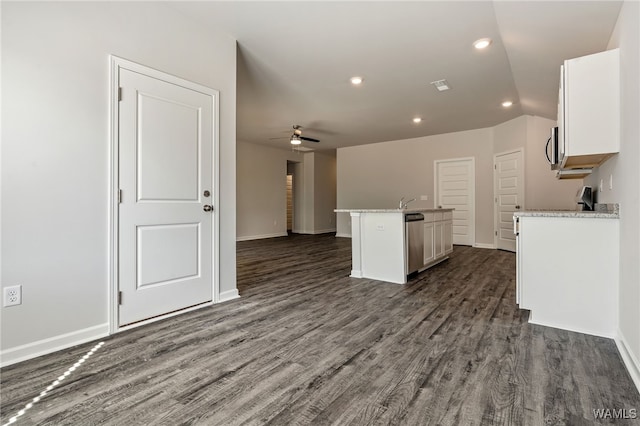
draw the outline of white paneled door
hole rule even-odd
[[[438,160],[434,161],[435,180],[435,207],[440,208],[453,208],[453,244],[474,246],[475,240],[475,162],[473,158],[463,158],[465,159]]]
[[[523,154],[522,149],[510,152],[494,155],[494,185],[495,217],[495,230],[496,248],[516,252],[516,237],[513,230],[513,213],[523,208],[524,196],[524,177]]]
[[[119,67],[120,101],[118,105],[118,148],[120,201],[118,207],[118,289],[120,293],[118,324],[123,326],[213,301],[212,269],[213,261],[213,156],[215,100],[211,93],[201,92],[172,81],[157,78]]]

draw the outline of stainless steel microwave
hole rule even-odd
[[[562,160],[561,155],[559,144],[559,138],[558,127],[552,127],[550,136],[546,144],[545,151],[546,157],[548,161],[551,166],[551,170],[556,170],[560,169],[560,165]]]

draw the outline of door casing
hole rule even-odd
[[[108,218],[109,222],[108,277],[109,286],[107,299],[108,303],[109,328],[111,334],[128,329],[133,328],[213,304],[219,301],[220,285],[220,246],[219,237],[220,233],[219,208],[220,191],[219,168],[219,91],[201,85],[110,54],[110,117],[109,138],[110,142],[109,193],[109,209]],[[212,286],[213,302],[171,313],[122,327],[118,325],[118,294],[119,290],[118,275],[118,251],[119,247],[118,234],[119,192],[119,142],[118,138],[119,114],[119,72],[121,68],[130,70],[144,75],[205,93],[210,94],[214,101],[213,134],[212,164],[213,168],[212,185],[212,200],[214,208],[211,251],[213,256],[212,267]]]

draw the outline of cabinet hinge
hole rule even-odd
[[[119,87],[118,90],[118,101],[122,101],[122,87]]]
[[[120,291],[118,293],[118,305],[122,305],[123,303],[123,293],[124,292]]]
[[[118,203],[122,203],[122,191],[120,188],[118,191]]]

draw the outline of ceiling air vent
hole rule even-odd
[[[440,80],[434,81],[429,84],[431,84],[439,91],[443,91],[451,89],[450,88],[448,82],[444,79]]]

